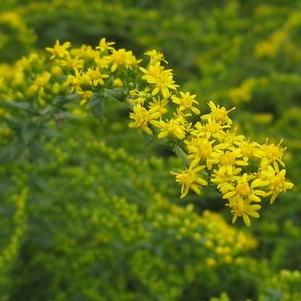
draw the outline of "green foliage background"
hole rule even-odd
[[[146,140],[138,131],[127,129],[128,111],[121,104],[108,104],[102,121],[88,115],[70,115],[58,130],[55,126],[46,138],[38,132],[25,133],[22,141],[1,154],[0,181],[0,300],[73,300],[135,300],[139,301],[166,300],[211,300],[244,300],[250,299],[262,301],[301,300],[301,276],[284,270],[301,270],[301,171],[301,120],[301,1],[200,1],[195,0],[135,1],[57,0],[47,1],[5,0],[0,2],[0,70],[23,56],[53,44],[56,39],[72,41],[74,45],[89,44],[96,45],[101,37],[116,41],[118,46],[133,50],[138,55],[149,49],[155,48],[164,52],[177,80],[184,88],[197,94],[204,109],[208,100],[214,99],[217,103],[238,108],[232,115],[244,133],[261,141],[270,136],[275,141],[285,138],[284,143],[288,148],[287,163],[288,176],[295,183],[295,189],[277,200],[276,204],[262,211],[262,216],[249,230],[257,240],[257,247],[234,256],[243,260],[243,264],[222,264],[212,267],[205,263],[208,256],[223,256],[217,252],[220,238],[228,234],[224,229],[247,231],[243,225],[229,226],[221,220],[217,229],[210,229],[203,214],[205,210],[215,211],[229,222],[230,218],[224,211],[223,204],[216,191],[207,191],[200,198],[192,195],[183,201],[179,199],[178,188],[169,174],[170,170],[181,168],[182,163],[163,147]],[[216,249],[208,251],[204,246],[206,240],[216,240]],[[5,132],[0,122],[1,147],[5,146]],[[34,143],[27,145],[26,135],[35,135]],[[26,194],[26,205],[15,200]],[[194,204],[194,209],[189,208],[188,204]]]

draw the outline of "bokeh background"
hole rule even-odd
[[[259,220],[254,221],[250,230],[240,223],[231,226],[231,218],[217,192],[208,190],[200,197],[192,194],[184,200],[179,200],[179,189],[169,171],[182,167],[182,162],[162,146],[146,141],[139,132],[128,128],[128,110],[121,104],[108,104],[102,121],[88,114],[74,111],[67,122],[53,133],[50,139],[37,138],[38,147],[28,150],[26,145],[3,142],[7,131],[0,118],[1,153],[0,182],[0,300],[23,301],[110,301],[175,301],[218,300],[301,301],[301,293],[301,213],[301,1],[269,0],[229,1],[175,0],[156,1],[146,0],[88,0],[39,0],[1,0],[0,5],[0,77],[12,72],[14,63],[23,56],[42,51],[56,41],[71,41],[74,46],[85,44],[96,46],[102,37],[116,42],[117,47],[130,49],[138,56],[153,48],[162,51],[175,73],[176,81],[186,90],[197,94],[202,110],[206,110],[206,103],[211,100],[228,107],[237,107],[232,116],[241,132],[263,143],[268,136],[273,143],[284,139],[283,145],[288,147],[286,158],[288,178],[295,184],[295,188],[278,199],[274,205],[263,209]],[[23,152],[30,152],[31,160],[25,164]],[[24,173],[29,180],[24,184]]]

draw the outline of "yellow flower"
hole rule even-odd
[[[161,117],[168,111],[167,108],[168,101],[167,99],[163,100],[158,100],[154,98],[153,97],[153,101],[149,104],[150,113],[151,112],[153,117],[156,119]]]
[[[259,156],[259,145],[256,143],[249,140],[247,141],[238,141],[234,142],[239,148],[244,160],[247,160],[253,157]]]
[[[185,138],[186,132],[186,128],[182,120],[178,117],[178,118],[171,119],[166,121],[160,120],[162,121],[153,121],[152,124],[160,130],[158,137],[160,139],[167,137],[175,137],[181,140]]]
[[[55,76],[59,76],[62,75],[63,70],[62,69],[60,66],[56,65],[52,67],[51,70],[51,74]]]
[[[267,166],[267,168],[261,172],[261,176],[263,180],[268,181],[269,185],[268,190],[269,188],[269,192],[266,194],[271,197],[270,202],[273,203],[279,194],[293,188],[293,183],[286,181],[285,174],[286,176],[286,171],[287,170],[283,169],[279,172],[276,170],[271,166]]]
[[[98,56],[94,58],[95,64],[96,64],[98,68],[103,69],[108,68],[108,67],[110,63],[110,57],[108,56],[100,57]]]
[[[224,166],[227,168],[231,166],[248,166],[248,162],[243,158],[240,150],[240,149],[235,148],[237,149],[223,151],[219,151],[214,153],[213,156],[213,162],[222,166]]]
[[[190,166],[187,170],[183,171],[181,171],[178,173],[171,173],[175,175],[176,175],[176,182],[177,182],[182,185],[181,186],[181,198],[184,198],[188,193],[190,189],[194,191],[197,195],[201,193],[200,187],[203,186],[207,186],[208,182],[201,177],[198,173],[203,170],[206,166],[199,166],[194,168]]]
[[[138,97],[134,98],[130,98],[128,99],[129,103],[133,106],[141,105],[145,105],[144,104],[146,100],[144,97]]]
[[[149,89],[147,88],[141,91],[136,89],[132,90],[129,91],[129,93],[128,100],[131,105],[134,106],[139,104],[142,105],[145,103],[147,98],[148,98],[149,94]]]
[[[241,168],[237,168],[233,166],[219,166],[219,168],[214,170],[212,175],[211,176],[211,182],[215,184],[218,188],[220,187],[219,185],[223,183],[230,183],[235,180],[235,177],[241,172]]]
[[[213,142],[214,141],[210,141],[206,138],[203,138],[199,137],[197,138],[193,138],[190,140],[185,140],[185,142],[188,154],[188,159],[192,160],[191,161],[191,165],[194,166],[198,165],[200,161],[202,164],[206,164],[206,166],[210,171],[212,168],[213,163],[212,159],[212,155],[214,151],[214,147],[212,146]]]
[[[245,137],[242,135],[238,135],[236,132],[236,127],[233,131],[233,129],[225,130],[217,135],[218,141],[219,142],[218,147],[220,149],[234,149],[236,144],[237,145],[238,145],[244,141]]]
[[[114,49],[115,48],[110,46],[115,44],[115,42],[107,42],[105,38],[102,38],[99,42],[98,46],[95,48],[97,49],[101,52],[109,51],[114,50]]]
[[[206,121],[205,123],[197,122],[194,126],[195,129],[192,131],[192,135],[199,137],[200,137],[204,136],[208,138],[212,137],[217,138],[221,138],[221,135],[224,135],[224,131],[225,129],[230,127],[230,125],[223,125],[219,122],[216,121],[212,118],[211,118],[207,120]]]
[[[30,86],[28,91],[29,95],[31,95],[37,92],[44,92],[44,89],[49,81],[51,76],[49,72],[46,71],[41,74],[37,76],[32,85]]]
[[[156,95],[160,92],[163,96],[165,98],[169,97],[170,93],[169,90],[174,90],[178,87],[177,86],[174,81],[173,78],[172,70],[168,69],[169,70],[164,70],[164,69],[160,64],[160,62],[157,63],[152,65],[149,65],[148,69],[143,68],[141,67],[139,68],[144,74],[142,78],[147,82],[156,86],[153,90],[152,95]]]
[[[123,85],[123,83],[121,79],[119,78],[118,78],[114,80],[113,83],[113,87],[122,87]]]
[[[68,75],[67,79],[65,80],[64,85],[69,87],[70,88],[70,92],[80,92],[81,90],[80,81],[81,83],[81,76],[78,70],[75,70],[75,75]]]
[[[146,52],[145,51],[145,55],[149,56],[150,58],[150,65],[155,64],[162,61],[166,63],[168,62],[164,59],[164,55],[160,52],[159,52],[156,50],[151,50]]]
[[[152,134],[152,130],[150,129],[149,124],[153,119],[151,112],[145,109],[142,105],[138,104],[137,105],[133,107],[133,111],[134,112],[130,113],[130,118],[135,120],[129,123],[129,127],[136,128],[140,128],[144,130],[147,134]]]
[[[82,58],[85,60],[90,60],[94,61],[95,59],[99,57],[99,51],[98,51],[94,49],[90,46],[86,45],[82,45],[80,48],[71,50],[71,54],[80,58]]]
[[[63,86],[60,84],[56,82],[56,83],[53,84],[51,90],[53,94],[59,94],[62,90]]]
[[[24,74],[21,70],[21,72],[17,71],[14,76],[12,84],[15,86],[16,86],[20,85],[24,83]]]
[[[93,96],[93,92],[88,90],[87,91],[81,92],[79,93],[81,98],[80,105],[84,105],[89,101],[90,101]]]
[[[79,69],[83,68],[84,63],[83,59],[81,59],[77,57],[66,56],[66,58],[65,59],[61,61],[61,66],[66,66],[68,68],[75,70],[75,69]]]
[[[198,101],[195,100],[196,95],[191,95],[190,92],[185,92],[187,93],[181,92],[180,93],[181,97],[173,96],[172,97],[172,101],[175,103],[179,105],[179,110],[182,111],[186,110],[190,110],[196,114],[200,114],[200,110],[196,107],[193,106],[193,104],[199,105]]]
[[[235,181],[236,182],[231,184],[229,183],[223,183],[219,184],[219,188],[223,195],[223,198],[231,200],[233,198],[239,198],[252,202],[260,202],[261,200],[259,196],[263,197],[266,196],[266,192],[262,190],[256,189],[254,188],[262,186],[263,187],[268,185],[267,181],[260,180],[258,179],[254,181],[253,181],[250,186],[249,182],[252,178],[253,177],[245,173],[240,177],[236,177]]]
[[[260,146],[260,150],[258,154],[258,157],[262,158],[261,165],[263,168],[269,165],[269,164],[273,164],[274,170],[279,171],[279,164],[284,167],[286,165],[285,164],[282,160],[283,155],[286,148],[281,148],[280,146],[283,141],[282,139],[278,144],[279,145],[269,144],[265,143],[265,144]]]
[[[47,84],[49,81],[51,76],[49,72],[46,71],[41,74],[37,76],[34,82],[35,85],[39,88],[44,88]]]
[[[56,58],[56,57],[63,58],[69,54],[67,53],[69,53],[67,49],[71,47],[71,42],[65,42],[64,44],[60,45],[60,43],[57,39],[56,42],[53,48],[47,47],[46,50],[48,51],[52,54],[51,59]]]
[[[232,224],[236,221],[238,217],[242,217],[244,222],[247,226],[251,226],[251,222],[249,216],[256,218],[260,217],[257,211],[262,207],[258,204],[252,204],[248,201],[242,199],[238,197],[235,198],[232,198],[227,205],[231,208],[231,211],[233,215]]]
[[[148,88],[146,88],[143,90],[134,89],[129,91],[129,96],[133,98],[137,97],[146,98],[150,95],[149,94],[150,89]]]
[[[82,78],[87,78],[88,82],[91,86],[104,85],[104,79],[109,77],[109,75],[105,74],[104,74],[98,69],[88,68],[87,72],[82,75]]]
[[[232,124],[232,120],[229,118],[228,113],[229,113],[234,110],[235,110],[235,107],[227,111],[225,107],[219,107],[221,106],[214,104],[211,100],[208,104],[211,110],[211,113],[203,115],[201,118],[205,120],[212,119],[217,122],[219,122],[222,124],[226,124],[230,125]]]
[[[126,68],[130,68],[133,66],[137,65],[139,62],[133,54],[132,51],[127,51],[124,49],[119,49],[117,50],[113,49],[111,54],[109,57],[111,65],[112,63],[111,72],[114,72],[117,68],[119,66],[123,66]]]

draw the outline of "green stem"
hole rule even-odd
[[[190,163],[187,157],[187,155],[182,149],[180,146],[177,145],[173,147],[172,150],[175,154],[185,162],[186,166],[189,166],[189,162]]]

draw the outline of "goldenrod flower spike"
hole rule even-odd
[[[162,53],[152,50],[145,53],[146,61],[136,58],[132,51],[124,49],[116,49],[113,42],[109,42],[102,38],[96,48],[86,45],[79,48],[71,48],[71,43],[56,41],[55,45],[46,49],[50,54],[50,60],[39,54],[34,54],[20,60],[15,66],[13,77],[0,78],[0,91],[3,100],[9,100],[15,93],[16,87],[20,87],[16,98],[26,100],[42,108],[46,105],[55,106],[51,99],[74,96],[80,105],[87,105],[96,115],[100,115],[101,108],[107,100],[112,99],[121,101],[126,99],[131,110],[129,127],[138,128],[167,145],[185,162],[186,170],[174,173],[176,181],[181,187],[181,198],[187,196],[190,190],[199,194],[204,187],[210,184],[216,187],[225,203],[230,209],[233,215],[233,222],[241,217],[247,226],[251,224],[250,218],[258,218],[262,203],[268,198],[271,204],[282,193],[292,188],[293,184],[286,180],[286,172],[284,158],[286,148],[282,146],[282,139],[277,145],[266,140],[265,144],[260,144],[238,133],[229,114],[236,108],[227,109],[211,101],[208,102],[209,111],[201,115],[198,97],[188,91],[183,92],[175,82],[173,70],[165,68],[167,63]],[[30,79],[25,72],[29,70],[37,70]]]

